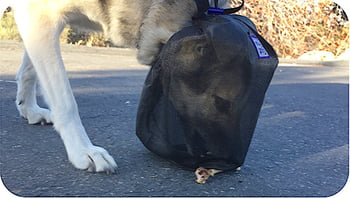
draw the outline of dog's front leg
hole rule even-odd
[[[34,67],[42,89],[44,97],[51,111],[51,119],[56,129],[63,140],[69,159],[76,168],[99,172],[114,172],[117,166],[114,160],[105,149],[93,145],[88,137],[82,124],[78,113],[78,109],[66,74],[61,55],[58,41],[59,35],[63,28],[65,23],[53,13],[45,12],[45,10],[31,9],[25,6],[19,6],[15,12],[15,19],[29,57]]]

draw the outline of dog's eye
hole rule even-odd
[[[201,46],[198,46],[196,50],[199,54],[204,55],[205,47]]]
[[[209,48],[205,45],[197,45],[195,51],[196,49],[196,51],[200,56],[204,56],[206,53],[208,49]]]

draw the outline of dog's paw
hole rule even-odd
[[[108,174],[116,173],[117,167],[117,165],[112,156],[110,156],[108,152],[104,149],[100,147],[94,146],[90,146],[89,148],[83,151],[83,153],[77,153],[73,156],[70,156],[70,160],[75,167],[79,169],[86,170],[90,172],[105,172]]]
[[[21,116],[27,120],[29,124],[42,124],[40,125],[52,124],[52,122],[50,112],[48,109],[41,108],[38,106],[33,107],[29,108],[21,107],[23,106],[19,105],[17,106]]]

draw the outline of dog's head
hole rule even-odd
[[[244,92],[249,80],[249,70],[241,66],[239,61],[234,63],[233,60],[242,60],[245,58],[232,56],[246,53],[239,53],[248,49],[241,44],[237,44],[236,40],[247,40],[244,38],[240,39],[238,34],[236,38],[232,38],[232,34],[227,33],[232,26],[227,27],[214,27],[209,31],[202,33],[200,29],[190,27],[177,33],[164,48],[161,55],[163,75],[167,76],[163,78],[164,83],[165,93],[169,93],[170,98],[181,115],[198,123],[203,123],[214,122],[221,125],[228,125],[232,126],[232,122],[236,120],[235,118],[240,111],[240,107],[239,103],[244,99]]]
[[[203,32],[200,28],[188,27],[175,34],[164,47],[161,54],[162,66],[162,79],[163,91],[168,97],[181,117],[188,123],[188,135],[198,140],[198,145],[200,145],[204,135],[206,140],[213,140],[201,143],[207,148],[193,150],[192,154],[200,153],[204,150],[209,150],[217,156],[228,154],[225,149],[232,149],[232,145],[241,146],[228,135],[232,131],[239,131],[242,110],[246,101],[246,92],[250,79],[250,73],[249,66],[244,68],[247,60],[247,39],[245,34],[233,34],[235,27],[232,25],[226,27],[223,23],[222,25],[214,25]],[[214,142],[227,142],[226,146],[218,147]]]

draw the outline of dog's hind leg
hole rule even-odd
[[[28,124],[34,124],[43,123],[41,124],[51,123],[50,112],[48,109],[44,109],[39,107],[37,103],[36,94],[37,77],[33,66],[30,60],[26,51],[25,51],[23,56],[22,63],[21,67],[16,77],[17,83],[17,92],[16,105],[19,112],[21,116],[28,120]]]
[[[105,149],[93,145],[88,137],[80,119],[78,108],[71,89],[61,55],[59,44],[59,36],[65,25],[65,20],[56,9],[56,6],[49,7],[49,9],[40,7],[40,4],[31,4],[24,5],[21,3],[15,10],[15,19],[27,53],[35,70],[41,86],[44,97],[51,111],[51,119],[63,142],[69,159],[76,168],[81,169],[85,169],[91,171],[112,173],[116,171],[117,166],[114,160]]]

